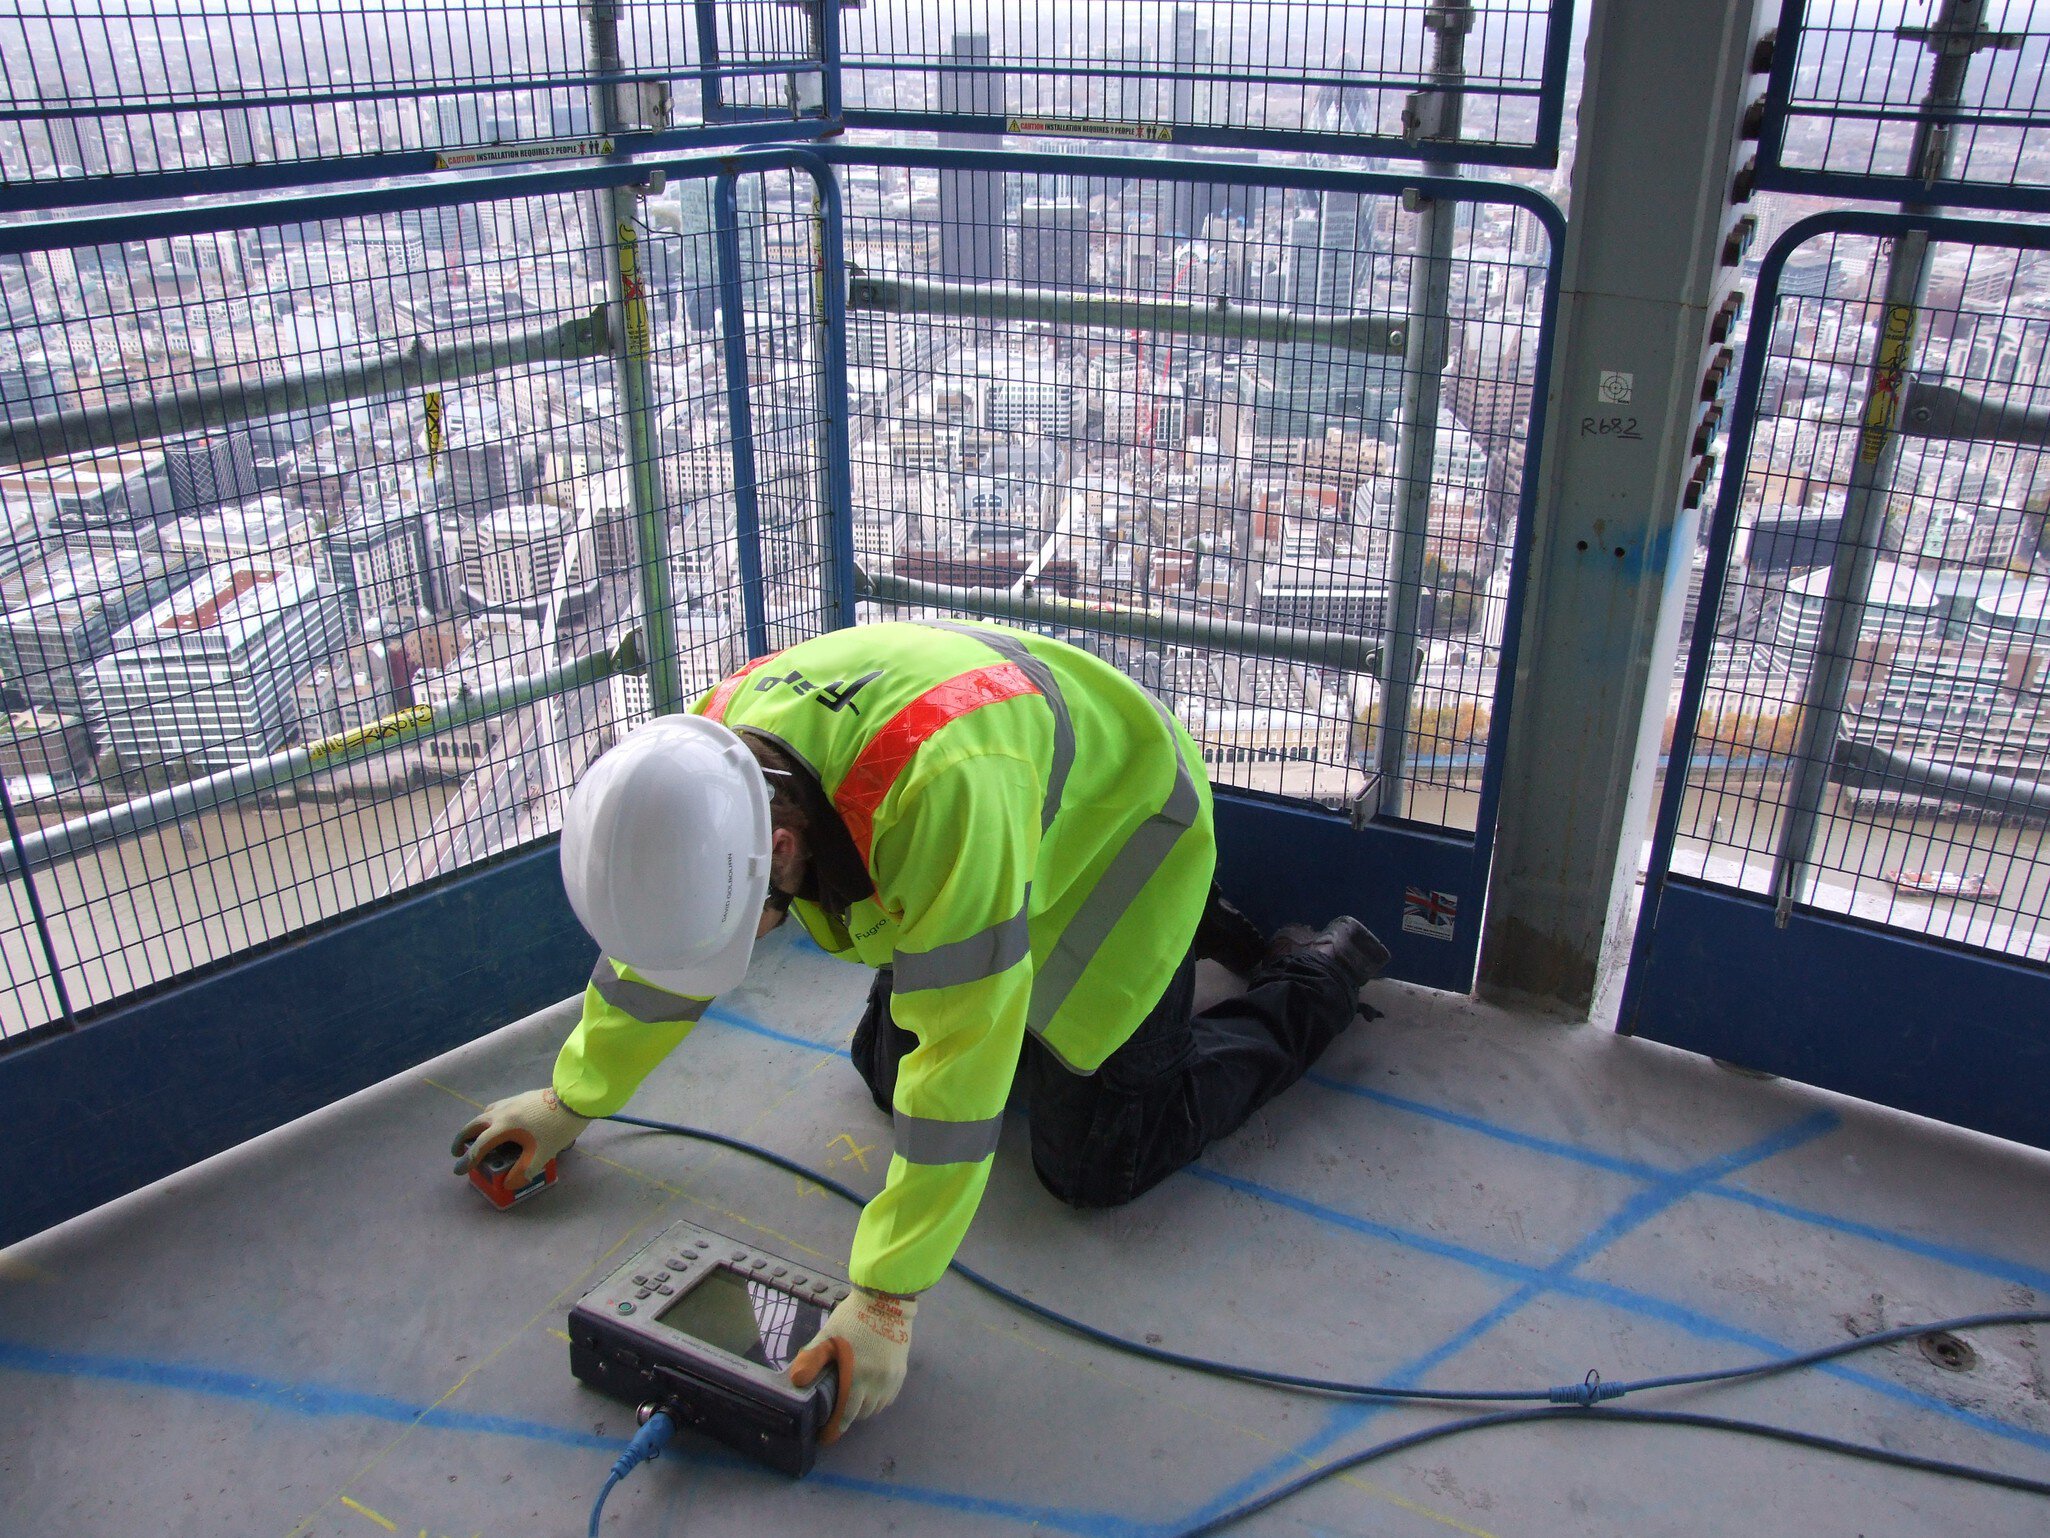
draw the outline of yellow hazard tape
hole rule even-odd
[[[627,347],[630,357],[644,357],[650,352],[650,325],[644,285],[638,262],[638,235],[630,221],[620,220],[617,226],[620,269],[624,302],[624,322]]]
[[[1916,316],[1914,306],[1899,303],[1888,308],[1883,329],[1872,391],[1866,406],[1860,440],[1859,459],[1867,465],[1876,464],[1886,444],[1898,410]]]
[[[430,725],[433,719],[433,708],[427,705],[418,705],[384,717],[365,726],[329,736],[309,745],[307,752],[310,760],[316,761],[366,743],[394,738],[412,728]]]
[[[442,391],[427,391],[423,400],[424,431],[429,461],[430,478],[435,474],[439,456],[444,442],[444,405]]]

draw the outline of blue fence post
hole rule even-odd
[[[746,326],[738,220],[737,173],[725,168],[716,179],[714,202],[722,339],[728,403],[728,436],[734,474],[735,526],[747,644],[751,655],[760,656],[769,650],[760,538],[758,484],[753,441]]]
[[[796,157],[813,176],[820,197],[820,212],[815,222],[818,240],[817,299],[821,334],[820,429],[822,466],[821,509],[831,535],[832,575],[832,613],[837,626],[851,626],[856,620],[856,577],[852,530],[853,523],[849,394],[845,335],[847,284],[842,197],[831,166],[813,156],[800,154]]]
[[[694,5],[700,70],[701,110],[703,120],[708,124],[718,121],[724,110],[721,83],[717,70],[720,54],[716,12],[713,0],[696,0]]]

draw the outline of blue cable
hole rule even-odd
[[[974,1285],[1032,1316],[1110,1348],[1168,1366],[1289,1389],[1350,1398],[1456,1404],[1497,1402],[1530,1403],[1585,1409],[1634,1392],[1777,1375],[1868,1349],[1941,1331],[2050,1322],[2050,1311],[2016,1311],[1978,1314],[1898,1328],[1759,1363],[1689,1374],[1610,1382],[1591,1369],[1579,1382],[1542,1389],[1419,1389],[1304,1376],[1184,1354],[1130,1339],[1071,1317],[1023,1295],[955,1260],[950,1268]],[[616,1113],[608,1120],[718,1145],[759,1159],[816,1183],[858,1206],[868,1199],[836,1180],[766,1148],[709,1130]]]
[[[1737,1367],[1611,1383],[1591,1369],[1581,1382],[1547,1389],[1427,1390],[1312,1378],[1188,1355],[1134,1341],[1073,1318],[1015,1292],[956,1260],[949,1267],[974,1285],[1033,1316],[1115,1350],[1171,1366],[1266,1385],[1354,1398],[1452,1403],[1520,1401],[1532,1406],[1464,1417],[1390,1439],[1312,1469],[1238,1505],[1176,1532],[1172,1538],[1205,1538],[1326,1479],[1422,1443],[1493,1427],[1559,1419],[1692,1427],[1771,1439],[1881,1463],[2050,1497],[2050,1483],[2004,1472],[1903,1453],[1770,1424],[1689,1412],[1606,1408],[1603,1402],[1634,1392],[1766,1377],[1812,1366],[1849,1354],[1937,1332],[2003,1325],[2050,1323],[2050,1311],[2016,1311],[1978,1314],[1892,1329],[1809,1351]],[[726,1147],[805,1178],[859,1206],[868,1199],[840,1182],[773,1151],[722,1133],[617,1113],[607,1120]],[[624,1455],[606,1484],[606,1492],[634,1464]],[[590,1538],[597,1538],[597,1512],[594,1508]]]
[[[599,1538],[601,1517],[606,1500],[614,1487],[641,1463],[654,1460],[673,1437],[677,1428],[674,1421],[666,1411],[658,1410],[651,1415],[616,1461],[593,1506],[588,1527],[588,1538]]]
[[[1206,1538],[1319,1482],[1421,1444],[1492,1427],[1555,1420],[1681,1426],[1755,1436],[1913,1470],[1960,1478],[2050,1498],[2050,1484],[2013,1474],[1903,1453],[1780,1426],[1689,1412],[1549,1406],[1492,1412],[1458,1419],[1392,1438],[1319,1466],[1227,1510],[1175,1531],[1170,1538]]]

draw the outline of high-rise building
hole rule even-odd
[[[1217,93],[1213,82],[1196,78],[1214,69],[1211,33],[1198,27],[1195,8],[1184,5],[1176,7],[1172,20],[1172,64],[1174,76],[1169,85],[1168,121],[1175,124],[1217,126]],[[1178,182],[1173,184],[1164,209],[1167,233],[1192,237],[1200,234],[1211,215],[1225,205],[1225,189],[1214,183]],[[1177,147],[1174,158],[1190,158],[1192,150]]]
[[[211,769],[262,757],[280,746],[299,718],[294,698],[300,680],[346,641],[346,627],[339,597],[324,590],[312,568],[237,562],[209,568],[196,582],[161,602],[122,632],[93,672],[101,733],[127,766],[184,762]]]
[[[999,176],[990,172],[947,169],[940,171],[940,276],[953,281],[992,282],[1004,274],[1003,190]],[[1002,78],[991,69],[991,44],[986,33],[955,33],[951,42],[951,67],[940,72],[939,105],[940,113],[988,118],[1004,116],[1006,91]],[[943,148],[978,148],[988,143],[980,136],[942,133],[939,138]]]
[[[717,326],[720,302],[715,184],[712,178],[685,178],[676,183],[681,232],[674,282],[681,316],[693,329],[708,330]],[[740,252],[743,307],[760,309],[765,297],[765,276],[768,269],[766,213],[763,180],[759,177],[742,177],[735,184],[738,247]]]
[[[416,241],[436,266],[460,268],[485,253],[483,210],[475,205],[450,205],[400,211],[397,218],[401,231]]]
[[[430,607],[426,576],[428,563],[423,519],[417,508],[389,506],[368,511],[328,532],[324,545],[330,581],[344,602],[352,632],[361,634],[367,620],[395,613],[407,616]]]
[[[1090,282],[1090,216],[1086,207],[1072,198],[1028,198],[1021,206],[1018,222],[1019,238],[1018,275],[1022,283],[1039,286],[1084,287]]]
[[[179,512],[210,508],[252,497],[259,493],[254,447],[247,433],[207,433],[165,442],[164,451],[172,508]]]
[[[33,702],[78,715],[91,694],[91,666],[131,620],[168,596],[190,566],[183,553],[57,545],[32,558],[0,582],[0,683]]]

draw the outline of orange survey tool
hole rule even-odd
[[[470,1182],[499,1210],[506,1210],[552,1186],[558,1178],[557,1161],[552,1159],[522,1187],[516,1190],[508,1186],[507,1177],[522,1151],[516,1143],[506,1142],[494,1147],[472,1167],[469,1173]]]

